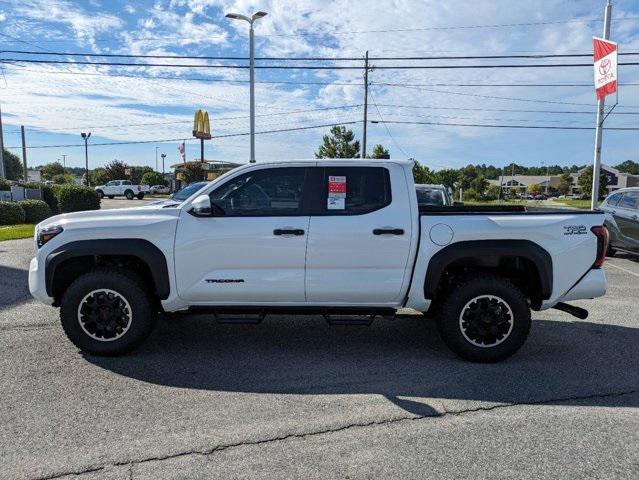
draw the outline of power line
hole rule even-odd
[[[412,121],[391,121],[387,120],[385,123],[397,124],[418,125],[450,126],[465,127],[503,128],[526,129],[539,129],[562,130],[594,130],[594,127],[563,126],[549,125],[519,125],[497,124],[485,124],[463,123],[430,122]],[[606,127],[605,130],[630,131],[639,131],[639,127]]]
[[[536,53],[532,54],[473,55],[423,56],[386,56],[370,57],[369,60],[382,61],[411,60],[471,60],[494,59],[533,59],[556,58],[592,58],[593,53],[575,53],[557,54]],[[249,61],[249,57],[223,56],[179,55],[137,54],[120,54],[106,53],[72,52],[32,51],[7,49],[0,51],[0,53],[6,53],[32,55],[45,55],[91,57],[122,58],[181,59],[222,60]],[[256,57],[255,60],[264,61],[362,61],[364,57]],[[639,52],[620,52],[618,56],[630,56],[639,55]]]
[[[376,109],[377,113],[387,132],[392,141],[403,154],[408,158],[409,156],[399,144],[395,139],[391,132],[389,128],[386,124],[383,119],[380,111],[375,101],[372,91],[370,91],[371,98],[372,102]]]
[[[232,83],[250,83],[250,80],[244,80],[226,79],[206,77],[191,77],[156,75],[142,75],[89,72],[71,71],[63,71],[41,70],[31,69],[14,64],[10,64],[10,69],[15,68],[24,71],[49,74],[76,75],[130,78],[146,79],[153,80],[160,79],[182,81],[196,81],[209,82]],[[276,81],[266,81],[256,80],[255,83],[264,84],[279,84],[302,85],[321,85],[360,86],[364,83],[342,82],[301,81],[292,81],[288,80]]]
[[[338,122],[326,124],[280,129],[257,131],[256,134],[267,134],[284,132],[299,131],[313,129],[330,127],[338,125],[348,125],[361,123],[360,119],[354,121]],[[114,142],[92,143],[88,144],[92,147],[97,146],[129,145],[132,144],[167,143],[180,141],[193,140],[195,137],[181,138],[150,140],[130,141]],[[45,145],[27,146],[26,148],[32,149],[51,148],[61,148],[84,147],[84,144],[67,144],[65,145]],[[245,136],[250,135],[250,132],[244,132],[240,133],[236,133],[217,135],[212,136],[211,139]],[[21,146],[4,147],[7,149],[14,149],[21,148]]]
[[[543,110],[521,109],[500,109],[482,108],[460,107],[432,106],[399,105],[394,104],[377,104],[381,107],[386,107],[412,109],[422,109],[449,110],[493,112],[533,113],[554,114],[582,114],[593,115],[594,112],[590,111],[577,111],[555,110]],[[609,115],[639,115],[639,112],[622,112],[614,111]]]
[[[1,63],[25,63],[81,65],[111,66],[124,67],[153,67],[176,68],[193,68],[248,69],[248,65],[205,64],[145,63],[106,62],[30,59],[22,59],[11,58],[0,60]],[[563,63],[561,64],[500,64],[478,65],[409,65],[375,66],[373,70],[420,70],[443,69],[488,69],[499,68],[503,69],[510,68],[553,68],[592,67],[592,63]],[[362,66],[337,66],[315,65],[255,65],[255,69],[296,70],[361,70]],[[619,66],[637,66],[639,62],[618,62]]]
[[[62,131],[84,129],[115,128],[137,126],[151,126],[177,124],[183,124],[192,123],[192,120],[182,120],[178,121],[157,122],[143,123],[121,124],[87,126],[83,125],[72,127],[56,128],[55,131]],[[265,117],[285,115],[300,113],[306,113],[345,109],[361,107],[361,104],[355,104],[351,105],[347,105],[309,109],[290,110],[279,112],[274,112],[258,114],[254,115],[257,117]],[[218,117],[210,117],[215,121],[226,120],[245,119],[250,117],[247,114],[242,116]],[[38,130],[40,131],[31,131],[31,133],[50,133],[46,131]]]
[[[469,25],[411,28],[350,31],[316,32],[304,32],[293,34],[279,34],[261,35],[269,37],[286,37],[309,36],[342,35],[381,33],[410,32],[447,30],[460,29],[502,28],[509,27],[538,26],[557,24],[582,23],[597,23],[603,21],[597,17],[590,19],[578,19],[551,21],[498,24]],[[639,19],[639,17],[620,17],[613,21],[635,20]]]

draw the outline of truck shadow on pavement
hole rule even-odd
[[[28,273],[26,270],[0,265],[0,311],[24,302],[32,298],[29,291],[28,284]]]
[[[609,403],[603,396],[639,390],[639,329],[580,321],[558,320],[535,320],[527,344],[513,357],[499,364],[474,364],[457,359],[440,340],[433,321],[425,319],[378,320],[370,327],[329,327],[318,317],[268,317],[260,326],[220,325],[206,316],[174,316],[159,322],[155,332],[142,347],[128,356],[113,358],[86,356],[87,360],[100,367],[128,377],[155,384],[184,388],[237,392],[304,395],[349,394],[380,394],[410,413],[423,416],[438,415],[436,399],[459,399],[483,402],[526,403],[554,403],[602,406]]]

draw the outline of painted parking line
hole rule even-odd
[[[609,261],[605,264],[608,266],[611,266],[618,269],[630,274],[636,277],[639,277],[639,273],[637,273],[627,269],[614,264]]]

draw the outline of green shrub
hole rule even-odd
[[[25,212],[19,203],[13,202],[6,202],[0,201],[0,225],[10,225],[21,224],[25,222]]]
[[[39,200],[25,200],[18,203],[23,208],[25,215],[25,223],[31,223],[36,224],[49,217],[53,215],[49,206],[45,201]]]
[[[0,178],[0,191],[10,191],[11,189],[11,185],[7,180]]]
[[[141,184],[150,186],[159,185],[167,186],[168,183],[162,174],[158,172],[146,172],[141,178]]]
[[[90,187],[70,185],[61,185],[54,189],[59,205],[60,212],[63,213],[88,210],[96,210],[100,208],[100,200],[98,194]]]
[[[60,213],[59,204],[55,191],[53,187],[49,185],[41,185],[42,197],[43,201],[47,203],[53,215]]]

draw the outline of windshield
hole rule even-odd
[[[416,189],[417,197],[419,205],[436,205],[441,206],[446,205],[443,191],[438,189]]]
[[[184,201],[207,184],[209,182],[195,182],[197,183],[192,183],[188,185],[174,195],[171,199],[179,202]]]

